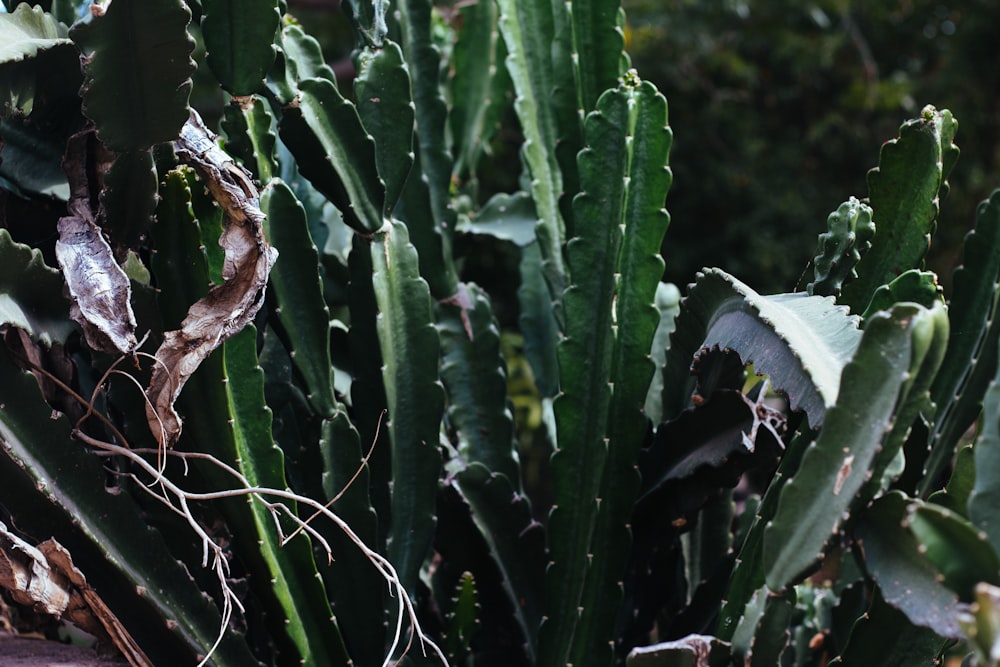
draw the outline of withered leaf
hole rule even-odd
[[[70,582],[74,588],[74,597],[64,615],[69,620],[92,633],[102,637],[106,635],[127,660],[132,667],[154,667],[152,662],[132,637],[124,626],[94,589],[89,586],[84,575],[74,564],[70,552],[53,538],[39,544],[38,549],[44,556],[52,569]]]
[[[173,406],[187,380],[207,357],[226,339],[242,330],[254,317],[263,303],[268,276],[278,254],[265,240],[262,223],[265,218],[259,207],[259,193],[247,172],[237,165],[218,145],[215,135],[208,130],[194,110],[174,145],[178,158],[194,168],[222,210],[224,230],[218,242],[224,251],[223,284],[213,287],[206,296],[191,306],[179,330],[166,332],[162,343],[155,355],[157,359],[148,389],[147,419],[154,435],[162,446],[171,447],[180,435],[183,423]]]
[[[59,237],[55,247],[57,260],[61,268],[72,303],[70,315],[82,328],[87,343],[95,350],[113,353],[130,353],[137,347],[135,318],[131,303],[131,290],[129,278],[115,260],[111,248],[97,224],[90,203],[90,185],[87,175],[87,144],[89,133],[81,133],[71,138],[62,164],[71,188],[71,197],[68,203],[69,215],[60,219],[58,225]]]

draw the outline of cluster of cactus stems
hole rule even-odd
[[[952,113],[927,107],[883,147],[863,199],[850,198],[829,215],[805,290],[764,296],[721,269],[705,269],[683,292],[662,281],[671,136],[665,98],[629,66],[617,0],[474,0],[443,12],[428,0],[344,0],[355,34],[353,87],[338,83],[319,46],[277,0],[52,0],[38,4],[6,0],[0,23],[0,503],[12,528],[31,543],[54,538],[139,648],[132,664],[298,665],[411,664],[670,667],[674,665],[923,665],[956,651],[975,665],[1000,665],[1000,382],[997,377],[1000,190],[980,206],[949,301],[923,264],[957,152]],[[475,235],[518,248],[520,333],[545,413],[551,447],[551,508],[531,507],[522,479],[501,339],[489,294],[461,277],[460,237]],[[521,190],[484,198],[478,190],[490,143],[511,99],[523,137]],[[194,62],[223,108],[217,127],[207,128],[190,105]]]

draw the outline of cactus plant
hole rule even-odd
[[[341,88],[318,44],[278,0],[57,2],[37,6],[5,0],[0,53],[0,456],[10,545],[56,539],[118,620],[116,628],[158,664],[461,664],[588,665],[930,663],[954,640],[964,640],[975,665],[995,664],[996,585],[1000,584],[1000,526],[995,515],[999,330],[995,325],[1000,190],[980,207],[950,303],[922,264],[957,155],[953,115],[929,106],[884,146],[865,199],[849,198],[826,221],[806,291],[763,295],[719,268],[704,269],[684,292],[662,282],[671,135],[665,98],[627,64],[619,3],[482,0],[455,9],[461,19],[446,23],[429,0],[345,2],[355,34],[353,89]],[[528,497],[507,381],[509,362],[490,292],[464,278],[462,249],[470,236],[518,252],[520,332],[549,428],[551,507]],[[485,196],[478,177],[492,158],[486,147],[510,97],[523,133],[521,190]],[[207,125],[189,103],[194,53],[222,110]],[[960,436],[982,415],[981,432],[959,452]]]

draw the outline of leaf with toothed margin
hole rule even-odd
[[[440,50],[432,37],[432,14],[433,4],[431,0],[399,0],[396,4],[403,36],[402,46],[409,73],[415,114],[416,148],[423,181],[427,187],[431,213],[430,230],[420,230],[424,235],[433,230],[443,248],[443,260],[450,264],[452,255],[451,248],[456,216],[451,200],[451,174],[453,161],[446,147],[446,135],[448,111],[442,88],[442,60]],[[411,237],[417,233],[411,230]]]
[[[325,589],[318,575],[310,538],[304,533],[287,542],[279,532],[269,509],[259,502],[248,503],[253,519],[257,547],[267,566],[269,581],[282,611],[271,627],[283,627],[303,664],[348,665],[350,661],[339,629],[331,610]],[[222,344],[224,373],[222,385],[228,406],[227,413],[218,416],[225,420],[231,432],[219,456],[238,468],[250,485],[285,490],[287,486],[282,451],[275,445],[271,429],[271,412],[264,401],[263,374],[257,360],[255,327],[249,326]],[[288,536],[294,528],[289,520],[283,520],[283,533]],[[285,500],[292,511],[296,511],[295,503]],[[232,449],[224,451],[227,444]]]
[[[681,302],[681,311],[676,320],[664,374],[664,418],[671,418],[686,407],[693,385],[690,371],[692,360],[699,351],[717,347],[736,351],[745,363],[753,363],[757,373],[769,375],[774,390],[787,394],[792,408],[805,411],[813,428],[822,424],[826,410],[837,402],[841,372],[855,350],[861,337],[858,318],[829,298],[796,293],[762,296],[737,279],[718,269],[709,269],[699,274],[687,297]]]
[[[272,269],[269,278],[277,308],[278,319],[290,345],[293,363],[305,380],[308,401],[322,418],[333,417],[337,403],[334,393],[331,373],[329,311],[324,300],[319,271],[319,254],[310,237],[304,209],[287,185],[279,179],[274,179],[265,187],[260,200],[261,209],[266,215],[264,229],[271,243],[279,251],[279,258]]]
[[[493,473],[480,463],[472,463],[455,474],[453,485],[470,506],[473,519],[483,537],[490,546],[490,553],[501,574],[503,587],[512,605],[516,622],[524,634],[528,654],[534,659],[538,628],[542,618],[542,602],[545,556],[544,532],[540,524],[533,519],[528,498],[503,474]]]
[[[300,172],[339,209],[345,222],[354,229],[364,234],[374,233],[382,226],[385,195],[385,190],[378,175],[374,142],[362,125],[355,106],[343,97],[331,81],[312,77],[299,82],[299,94],[292,104],[284,108],[279,127],[279,135],[297,160]]]
[[[516,91],[514,106],[525,135],[522,154],[531,176],[531,192],[538,214],[537,235],[543,261],[543,273],[552,295],[559,299],[566,280],[562,254],[567,229],[558,200],[564,190],[562,174],[555,152],[558,134],[557,123],[551,100],[554,93],[552,53],[554,32],[552,3],[540,0],[519,3],[514,0],[497,0],[500,13],[499,26],[508,50],[506,64]],[[559,92],[563,96],[571,94],[568,89]]]
[[[585,654],[608,660],[622,577],[627,567],[628,521],[640,485],[635,463],[650,426],[642,411],[654,367],[648,354],[660,316],[652,303],[664,266],[659,250],[670,219],[662,205],[672,177],[667,162],[673,134],[667,125],[667,102],[651,83],[631,79],[601,97],[597,110],[587,117],[585,132],[588,148],[579,154],[579,170],[583,191],[573,201],[578,234],[565,249],[572,282],[563,295],[566,327],[557,351],[562,392],[554,401],[558,446],[552,462],[555,501],[550,519],[552,561],[546,583],[548,617],[539,634],[539,663],[583,663]]]
[[[365,48],[357,57],[358,74],[354,82],[354,91],[359,114],[365,127],[372,135],[375,141],[377,169],[386,189],[384,212],[387,216],[397,203],[413,164],[414,109],[410,95],[410,79],[400,46],[387,40],[379,50]]]
[[[764,532],[764,557],[767,586],[776,591],[795,581],[821,554],[823,547],[869,478],[871,467],[893,428],[898,409],[906,404],[912,389],[934,373],[941,357],[935,344],[942,334],[943,307],[929,310],[915,304],[898,304],[889,312],[878,312],[867,324],[864,334],[850,363],[844,368],[836,405],[829,410],[818,439],[807,448],[797,473],[783,488],[776,513]]]
[[[436,308],[442,355],[441,376],[448,398],[448,418],[457,438],[459,453],[467,463],[479,462],[492,472],[504,474],[513,486],[520,492],[520,467],[517,455],[513,416],[507,392],[506,365],[500,352],[500,335],[487,294],[476,285],[461,283],[455,299],[437,303]]]
[[[932,629],[941,636],[957,638],[962,636],[957,620],[960,609],[958,595],[949,589],[940,581],[938,571],[922,552],[920,542],[907,525],[907,513],[910,500],[899,491],[891,491],[879,499],[860,516],[856,530],[857,537],[863,553],[867,570],[879,585],[882,595],[887,603],[903,612],[916,625]]]
[[[62,344],[78,328],[68,316],[70,303],[63,295],[63,281],[59,271],[46,265],[39,250],[14,242],[7,229],[0,229],[0,327],[14,326],[25,330],[36,340],[47,346]]]
[[[854,623],[841,654],[829,663],[830,667],[844,665],[878,665],[882,667],[911,667],[915,665],[936,665],[949,642],[926,628],[913,625],[907,616],[887,603],[876,589],[866,612]]]
[[[479,160],[488,147],[489,141],[499,125],[500,100],[490,98],[497,93],[496,82],[505,72],[503,63],[497,60],[501,55],[502,41],[499,37],[497,22],[497,7],[495,2],[477,2],[459,8],[460,24],[452,53],[453,59],[449,84],[452,105],[448,118],[450,133],[453,138],[452,152],[454,156],[452,179],[460,183],[473,177]]]
[[[865,310],[876,289],[910,269],[921,268],[936,226],[939,209],[939,196],[947,190],[947,178],[958,157],[958,148],[952,143],[958,126],[950,111],[927,106],[923,109],[919,118],[907,121],[900,128],[899,137],[884,144],[880,150],[879,165],[868,173],[869,200],[876,229],[871,248],[857,265],[857,279],[844,286],[840,301],[857,313]]]
[[[931,453],[919,486],[920,494],[924,497],[933,491],[942,470],[950,463],[959,439],[980,414],[986,389],[996,373],[1000,335],[1000,319],[997,315],[1000,304],[1000,291],[995,288],[1000,279],[1000,189],[978,205],[975,229],[966,236],[963,247],[963,265],[955,271],[953,279],[954,288],[949,307],[950,326],[956,334],[951,338],[944,362],[932,389],[932,399],[937,407],[930,437]]]
[[[255,328],[249,325],[210,355],[190,378],[178,400],[178,409],[184,413],[186,426],[177,447],[184,450],[205,452],[239,469],[251,484],[286,489],[283,457],[273,440],[270,409],[264,404],[263,375],[257,363]],[[221,502],[221,508],[233,534],[234,548],[246,562],[251,588],[258,597],[283,610],[282,614],[268,616],[268,629],[279,650],[323,664],[346,664],[347,658],[337,626],[326,622],[332,615],[321,583],[315,578],[316,568],[308,538],[283,545],[271,515],[259,502],[247,503],[241,498]],[[191,194],[182,172],[169,172],[154,233],[153,273],[158,277],[160,305],[167,317],[182,318],[189,303],[207,291],[209,270],[214,270],[202,248],[202,233],[190,207]],[[213,491],[234,485],[230,476],[210,466],[199,466],[199,471]]]
[[[431,547],[435,526],[435,497],[441,462],[438,440],[445,396],[438,378],[440,346],[434,323],[429,288],[419,274],[418,256],[402,223],[390,219],[371,241],[372,281],[379,312],[377,326],[388,412],[388,428],[392,445],[392,472],[391,521],[387,556],[395,567],[404,586],[411,595],[415,594],[420,571]]]
[[[188,102],[195,66],[191,57],[195,44],[186,29],[192,16],[186,5],[176,0],[118,0],[108,5],[103,15],[94,16],[88,23],[78,23],[69,34],[82,52],[81,60],[86,77],[83,89],[84,113],[96,126],[98,135],[108,148],[117,151],[128,151],[148,148],[154,144],[176,139],[189,116]],[[148,85],[154,79],[157,85]]]
[[[383,423],[387,407],[386,388],[382,373],[383,362],[381,348],[371,342],[378,340],[378,319],[379,308],[372,279],[373,265],[371,250],[368,240],[353,234],[353,245],[348,260],[350,279],[348,290],[348,304],[350,309],[351,325],[347,335],[349,348],[366,350],[365,354],[352,355],[351,364],[352,383],[350,393],[355,416],[354,421],[362,441],[372,448],[368,463],[370,474],[370,491],[371,503],[379,519],[377,548],[384,554],[391,508],[390,489],[392,484],[391,445],[389,434]]]
[[[627,55],[623,58],[626,37],[617,22],[621,3],[596,0],[577,1],[566,5],[572,25],[572,59],[578,108],[587,113],[597,106],[598,99],[605,90],[616,87],[619,79],[624,73],[628,62]]]
[[[384,590],[384,579],[339,527],[331,526],[322,533],[329,538],[334,560],[320,567],[330,595],[331,604],[355,665],[378,664],[384,660],[385,634],[385,609],[382,596],[375,592]],[[369,499],[370,471],[357,430],[351,422],[343,406],[338,404],[336,412],[332,418],[323,421],[319,447],[323,465],[322,482],[323,494],[327,502],[337,499],[330,508],[369,546],[377,545],[378,519]],[[319,526],[329,525],[324,517],[318,517]]]

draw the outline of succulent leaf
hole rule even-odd
[[[82,61],[86,79],[83,90],[84,112],[96,125],[98,135],[108,148],[117,151],[144,150],[156,143],[174,140],[189,117],[188,101],[195,64],[191,58],[195,43],[186,30],[192,16],[186,5],[178,0],[117,0],[89,22],[77,24],[69,34],[83,54]],[[153,79],[157,85],[147,85]]]

